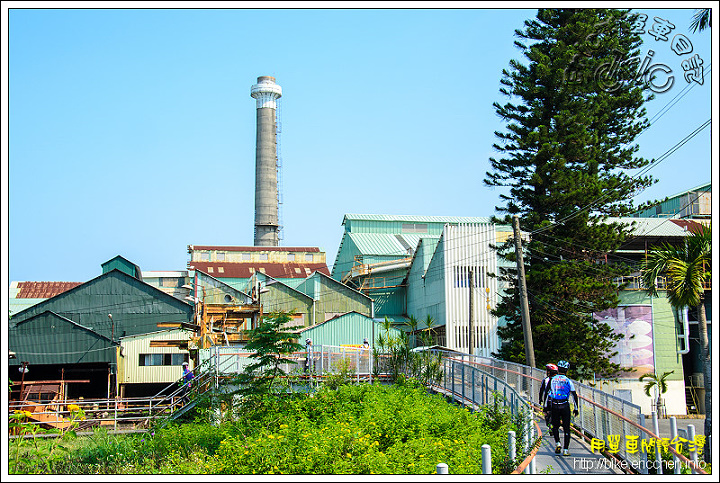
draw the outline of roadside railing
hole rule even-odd
[[[522,446],[528,455],[516,471],[534,475],[536,471],[534,458],[538,449],[542,432],[535,420],[532,406],[525,396],[512,384],[500,377],[487,371],[474,363],[473,357],[459,353],[435,350],[429,352],[442,355],[443,371],[442,380],[433,389],[450,395],[461,403],[469,405],[475,409],[485,406],[499,403],[506,407],[513,416],[522,419]]]
[[[642,441],[646,436],[654,440],[656,446],[662,439],[650,429],[645,427],[646,417],[642,412],[640,406],[582,383],[574,382],[580,402],[579,415],[573,422],[576,428],[589,438],[604,441],[607,446],[610,441],[618,442],[617,446],[612,448],[610,454],[624,462],[623,466],[637,473],[648,474],[647,451],[643,451]],[[540,384],[545,375],[545,371],[520,364],[486,357],[474,356],[461,356],[465,359],[471,359],[471,364],[499,378],[517,390],[520,395],[533,403],[538,400]],[[668,450],[681,461],[699,473],[705,473],[700,467],[669,445]],[[627,440],[636,441],[638,445],[626,444]]]

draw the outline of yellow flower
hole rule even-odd
[[[351,456],[351,454],[350,453],[346,453],[346,457],[350,458]]]
[[[268,437],[271,439],[274,439],[274,435],[270,434]]]
[[[74,404],[71,404],[67,406],[67,409],[72,412],[75,411],[80,411],[80,407],[79,406]]]

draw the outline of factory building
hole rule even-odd
[[[498,289],[496,280],[487,275],[497,271],[497,259],[489,244],[503,243],[512,233],[511,227],[491,224],[490,218],[347,214],[343,220],[344,232],[332,272],[333,278],[356,288],[373,299],[376,318],[382,319],[386,317],[398,327],[408,327],[408,318],[412,315],[421,322],[420,329],[425,328],[424,321],[429,315],[446,339],[439,342],[444,346],[465,352],[471,351],[479,355],[489,355],[498,348],[497,321],[488,311],[496,304]],[[469,312],[470,299],[475,310]]]
[[[102,398],[125,394],[125,382],[117,377],[118,372],[134,372],[142,363],[139,358],[124,357],[123,341],[130,337],[157,332],[165,324],[193,326],[193,306],[145,283],[138,266],[119,256],[102,264],[102,275],[73,287],[16,313],[9,319],[8,348],[15,357],[9,360],[11,380],[18,381],[21,374],[17,369],[27,369],[25,380],[71,381],[77,381],[65,392],[69,397]],[[172,366],[165,376],[164,384],[175,382],[181,375],[179,356],[167,358]],[[187,358],[189,353],[168,349]],[[162,354],[168,351],[158,350],[153,353]]]

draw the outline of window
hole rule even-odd
[[[455,266],[454,269],[454,287],[469,287],[469,270],[472,268],[474,277],[474,288],[485,287],[485,267],[465,267]]]
[[[208,256],[210,255],[209,252],[202,252],[200,255],[200,260],[203,261],[209,261],[210,257]]]
[[[159,286],[163,287],[167,287],[174,288],[181,287],[184,283],[184,278],[178,278],[172,277],[170,278],[160,278],[159,281]]]
[[[310,262],[314,261],[313,260],[313,254],[309,253],[306,253],[305,256],[305,261]]]
[[[225,261],[225,252],[217,252],[216,255],[216,260],[219,261]]]
[[[224,267],[218,267],[218,272],[220,273],[224,273]]]
[[[259,254],[259,260],[263,261],[267,261],[268,259],[268,254],[266,253],[263,253]]]
[[[249,253],[242,253],[242,260],[247,261],[251,260],[251,254]]]
[[[293,253],[289,253],[287,256],[288,261],[295,261],[295,254]]]
[[[428,225],[424,223],[402,223],[402,233],[428,233]]]
[[[214,271],[213,267],[209,267],[207,268],[208,272],[209,273],[213,273]]]
[[[160,353],[156,354],[139,354],[139,366],[180,366],[184,362],[189,362],[189,358],[188,354],[177,353],[173,354],[165,354]]]

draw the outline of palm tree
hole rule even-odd
[[[419,323],[418,319],[413,315],[409,315],[409,319],[406,323],[409,329],[409,331],[412,337],[411,340],[411,344],[412,348],[417,347],[417,335],[416,333]]]
[[[690,30],[694,33],[698,31],[702,31],[706,29],[711,27],[711,9],[706,8],[704,9],[696,9],[696,11],[693,15],[693,18],[690,25]]]
[[[428,314],[424,322],[427,330],[429,331],[432,337],[433,343],[437,343],[437,341],[435,341],[435,321],[433,317]]]
[[[682,244],[676,246],[665,244],[651,250],[645,263],[643,275],[644,284],[650,296],[657,296],[657,278],[664,275],[667,281],[667,297],[671,305],[677,310],[687,307],[696,307],[703,355],[703,375],[705,391],[705,426],[706,446],[704,455],[710,463],[709,438],[711,431],[711,355],[709,347],[704,299],[704,282],[710,279],[711,245],[712,240],[710,227],[702,226],[685,238]]]
[[[656,410],[659,414],[663,405],[663,400],[662,396],[668,389],[667,377],[675,371],[668,371],[670,372],[665,372],[660,376],[650,373],[642,375],[638,380],[642,382],[647,380],[643,390],[648,397],[651,397],[651,390],[655,387],[657,396],[655,403]],[[664,417],[664,414],[660,415]]]

